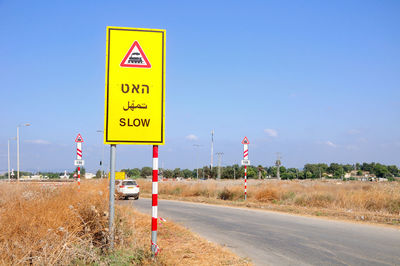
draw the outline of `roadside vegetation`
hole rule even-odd
[[[385,165],[373,162],[369,163],[344,164],[332,163],[329,165],[324,163],[314,164],[305,164],[303,169],[292,168],[288,168],[284,166],[279,166],[279,172],[281,180],[304,179],[315,179],[322,178],[341,179],[345,178],[352,179],[357,179],[365,177],[369,178],[373,177],[386,178],[393,181],[395,177],[400,177],[400,169],[395,165]],[[160,172],[164,178],[181,178],[185,179],[192,178],[197,178],[197,174],[200,179],[210,179],[218,177],[218,166],[211,169],[207,166],[202,168],[190,170],[177,168],[173,169],[160,169]],[[277,177],[278,173],[278,166],[265,166],[259,165],[257,166],[248,166],[247,171],[248,178],[258,179],[271,178]],[[244,176],[244,167],[234,163],[234,165],[221,167],[221,179],[236,179]],[[125,172],[129,178],[145,178],[152,175],[152,167],[142,167],[144,168],[122,169],[121,171]],[[275,162],[280,165],[280,161]]]
[[[319,179],[323,178],[334,179],[347,179],[351,180],[362,179],[386,178],[390,181],[394,181],[396,177],[400,178],[400,169],[395,165],[385,165],[378,163],[368,163],[344,164],[332,163],[329,165],[324,163],[312,164],[305,164],[303,169],[282,167],[280,159],[275,163],[279,166],[279,176],[282,180],[305,179]],[[214,179],[218,177],[218,166],[211,169],[207,166],[197,169],[183,169],[179,168],[171,169],[159,169],[159,173],[165,178],[170,179],[170,178],[189,179],[197,178],[204,179]],[[278,176],[278,166],[265,166],[259,165],[257,166],[248,166],[247,171],[247,177],[257,179],[274,178]],[[236,164],[229,166],[224,166],[220,168],[221,179],[237,179],[244,176],[244,167]],[[146,167],[120,170],[125,173],[127,178],[134,178],[132,179],[151,177],[152,173],[152,167]],[[58,179],[65,174],[62,172],[39,172],[35,175],[53,179]],[[93,178],[98,179],[108,175],[100,170],[98,170],[92,174]],[[81,178],[83,179],[86,173],[85,167],[81,167]],[[33,176],[32,172],[20,172],[22,176]],[[71,180],[77,172],[77,167],[74,172],[67,174]],[[5,173],[0,179],[8,179],[8,173]],[[11,178],[16,179],[15,173]]]
[[[248,180],[247,198],[244,202],[244,180],[225,180],[173,181],[159,182],[159,197],[165,199],[175,199],[218,204],[266,209],[292,213],[362,221],[366,221],[396,225],[400,225],[400,182],[368,182],[333,180],[253,180]],[[139,179],[142,196],[150,196],[152,184],[149,180]]]
[[[20,264],[47,265],[173,265],[181,264],[190,265],[251,265],[248,261],[240,258],[225,249],[211,243],[197,236],[180,226],[167,221],[159,225],[158,244],[161,250],[156,258],[152,257],[150,251],[150,217],[136,212],[129,206],[116,205],[116,215],[115,248],[114,252],[108,252],[108,203],[107,180],[95,180],[91,181],[83,181],[79,192],[75,183],[56,186],[47,184],[0,183],[0,265],[16,265]]]

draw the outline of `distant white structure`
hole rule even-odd
[[[60,179],[69,179],[69,175],[67,175],[67,171],[65,169],[64,175],[62,175],[61,174]]]
[[[92,173],[85,173],[85,178],[87,179],[91,179],[95,177],[96,175]]]
[[[42,175],[32,175],[32,177],[31,175],[29,179],[29,177],[24,179],[38,180],[42,179]]]

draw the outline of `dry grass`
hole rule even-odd
[[[103,185],[95,184],[93,188],[83,185],[81,187],[81,192],[77,192],[76,185],[66,185],[61,188],[50,186],[19,184],[0,184],[0,191],[0,243],[0,264],[65,264],[75,260],[92,261],[97,255],[94,248],[102,249],[107,242],[105,230],[107,223],[106,203],[104,199],[106,192]]]
[[[150,217],[133,211],[129,206],[116,206],[116,213],[115,252],[108,253],[108,196],[106,180],[82,182],[80,191],[77,190],[76,184],[69,184],[57,187],[46,185],[10,184],[4,183],[0,184],[0,265],[37,264],[42,265],[67,264],[126,265],[170,265],[183,264],[208,265],[247,265],[248,263],[226,250],[206,242],[183,228],[170,222],[160,225],[159,236],[159,244],[161,251],[156,260],[152,258],[150,251]]]
[[[359,220],[400,225],[400,182],[370,183],[355,181],[345,182],[334,180],[319,180],[289,181],[267,180],[248,180],[248,199],[244,203],[244,187],[243,180],[224,180],[220,181],[208,180],[200,181],[160,182],[159,188],[161,197],[172,199],[177,199],[222,204],[253,207],[320,216],[337,217],[354,220]],[[151,182],[140,180],[142,192],[150,194],[151,189]]]

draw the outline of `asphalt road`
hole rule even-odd
[[[228,247],[235,253],[243,257],[249,257],[257,265],[400,265],[400,229],[327,220],[259,210],[255,210],[164,200],[159,200],[159,217],[182,224],[203,237],[209,240]],[[125,204],[131,204],[141,212],[151,214],[151,200],[142,198],[137,201],[126,201]]]

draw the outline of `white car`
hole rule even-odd
[[[135,200],[139,199],[140,189],[139,191],[139,186],[136,182],[135,180],[126,179],[124,180],[116,180],[115,183],[115,191],[118,199],[119,198],[127,199],[130,197],[134,197]]]

